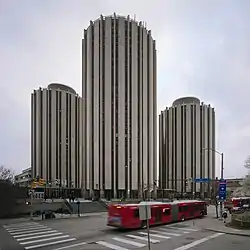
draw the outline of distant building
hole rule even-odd
[[[98,19],[90,23],[89,27],[84,32],[84,37],[82,43],[82,95],[86,102],[84,109],[84,140],[86,160],[85,190],[88,194],[111,198],[132,197],[142,196],[143,189],[150,196],[154,188],[154,182],[157,178],[156,174],[157,162],[157,125],[156,56],[156,48],[155,41],[143,22],[138,22],[129,17],[114,16],[102,16]]]
[[[176,100],[171,107],[162,111],[159,117],[159,183],[160,189],[172,189],[182,193],[199,193],[206,196],[211,192],[211,184],[196,184],[192,181],[196,178],[204,178],[215,179],[215,149],[215,111],[211,106],[200,102],[200,100],[194,97],[185,97]]]
[[[45,88],[40,88],[32,93],[31,98],[31,156],[32,176],[33,178],[38,176],[53,185],[57,184],[62,187],[69,188],[81,188],[83,179],[82,150],[82,100],[72,88],[61,84],[54,83]]]
[[[22,171],[23,172],[15,176],[15,184],[20,187],[29,187],[31,183],[32,176],[31,172],[31,168],[27,168]]]

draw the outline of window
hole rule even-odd
[[[171,215],[171,210],[168,208],[167,208],[163,209],[164,216],[165,215]]]
[[[179,208],[179,212],[184,212],[188,211],[188,206],[180,206]]]
[[[137,218],[139,217],[139,209],[135,209],[134,212],[134,217]]]

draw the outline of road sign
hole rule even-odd
[[[211,180],[208,178],[197,178],[193,181],[195,181],[195,183],[207,183]]]
[[[226,200],[226,192],[227,194],[226,185],[226,180],[222,179],[220,179],[219,186],[219,200],[223,201]]]
[[[149,205],[145,203],[144,204],[140,204],[139,207],[139,214],[140,220],[147,220],[151,219],[151,209]]]

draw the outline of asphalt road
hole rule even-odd
[[[0,226],[0,250],[38,249],[43,250],[81,250],[100,250],[104,249],[127,250],[136,249],[147,250],[147,235],[146,230],[123,231],[119,231],[115,229],[110,229],[106,227],[106,216],[101,215],[96,217],[73,219],[61,219],[48,221],[30,222]],[[198,227],[193,221],[185,221],[187,222],[160,226],[150,228],[151,238],[151,250],[202,250],[221,249],[232,250],[234,249],[249,250],[250,241],[250,237],[243,237],[221,234],[203,230]]]

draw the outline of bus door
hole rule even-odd
[[[178,221],[179,210],[179,206],[177,204],[173,204],[172,207],[172,220],[173,222]]]
[[[155,218],[155,222],[157,223],[162,222],[162,208],[158,207],[156,207],[154,208]]]

